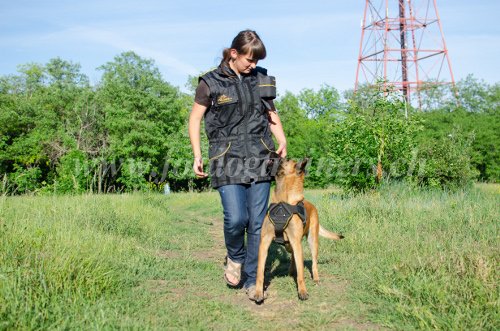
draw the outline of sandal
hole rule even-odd
[[[239,285],[241,278],[241,270],[242,264],[237,263],[233,261],[227,256],[226,257],[226,263],[224,275],[224,279],[229,286],[232,287],[236,287]],[[236,283],[230,282],[228,278],[227,279],[227,275],[229,275],[235,278],[236,278],[237,282]]]

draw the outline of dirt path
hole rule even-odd
[[[267,289],[269,296],[263,304],[258,305],[248,299],[247,295],[243,289],[238,289],[234,290],[234,295],[219,297],[218,299],[229,304],[243,307],[260,320],[271,323],[277,319],[277,317],[285,318],[290,326],[299,325],[298,317],[304,309],[303,304],[297,298],[289,299],[284,298],[273,281],[273,277],[288,277],[288,264],[289,260],[284,260],[283,256],[278,257],[275,255],[286,254],[286,259],[290,259],[284,249],[278,252],[275,248],[275,251],[269,253],[269,258],[278,258],[281,260],[279,266],[270,270],[266,265],[266,280],[270,280]],[[224,258],[226,254],[224,243],[222,219],[213,218],[209,220],[212,224],[208,230],[209,237],[213,243],[213,247],[208,250],[193,251],[192,256],[200,260],[213,262],[220,265],[222,274],[224,266]],[[347,302],[345,302],[347,282],[331,275],[322,273],[320,286],[322,291],[334,297],[343,298],[334,307],[325,302],[321,303],[315,303],[315,308],[324,313],[327,313],[336,311],[345,312]],[[344,330],[382,330],[381,326],[368,322],[359,322],[348,318],[340,317],[333,323],[328,325],[325,329]],[[310,274],[308,269],[306,273],[307,278]],[[310,261],[306,261],[306,266],[310,265]]]
[[[269,296],[263,304],[258,305],[249,300],[243,289],[236,289],[229,293],[219,294],[214,298],[212,293],[197,293],[201,296],[206,296],[221,302],[240,307],[249,312],[262,325],[269,325],[274,327],[293,329],[298,327],[308,329],[343,330],[383,330],[379,325],[364,321],[360,321],[349,316],[357,316],[348,311],[349,304],[347,294],[348,282],[320,270],[321,281],[319,287],[314,286],[311,281],[306,280],[311,297],[308,301],[302,302],[298,299],[295,292],[291,295],[285,291],[295,290],[288,279],[289,255],[281,246],[272,245],[270,249],[266,269],[267,292]],[[222,216],[214,215],[200,219],[200,213],[187,209],[181,208],[174,213],[182,214],[184,219],[196,225],[203,223],[204,233],[212,247],[189,251],[190,257],[200,261],[209,262],[220,267],[220,285],[225,286],[222,277],[226,252],[224,241]],[[181,258],[181,252],[173,251],[156,252],[158,256],[166,258]],[[306,258],[306,277],[310,277],[310,271],[311,261]],[[309,317],[304,327],[301,319],[305,315]],[[314,321],[314,316],[320,316],[321,321],[316,325]],[[169,293],[180,299],[183,293]],[[163,285],[157,283],[149,285]]]

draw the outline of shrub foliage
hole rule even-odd
[[[194,79],[189,77],[190,92],[186,93],[164,80],[153,60],[143,58],[132,52],[124,52],[100,67],[102,78],[94,87],[81,71],[80,65],[58,58],[52,59],[45,65],[34,63],[20,65],[17,74],[0,76],[0,170],[2,194],[44,193],[119,192],[138,190],[162,190],[167,182],[173,190],[208,189],[208,180],[195,180],[191,169],[192,157],[187,131],[189,110],[193,101]],[[499,84],[490,85],[469,76],[458,84],[460,105],[441,88],[427,91],[422,94],[424,112],[417,111],[393,95],[385,96],[378,91],[362,90],[355,95],[349,90],[343,96],[333,87],[324,84],[319,90],[305,89],[296,94],[286,91],[275,102],[283,123],[288,143],[289,158],[310,157],[307,185],[311,187],[325,187],[336,183],[351,191],[375,188],[382,182],[389,180],[408,180],[418,185],[459,187],[477,178],[483,181],[498,182],[500,178]],[[202,145],[207,146],[203,136]]]

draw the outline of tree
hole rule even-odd
[[[459,96],[459,103],[461,107],[470,112],[481,112],[481,113],[489,111],[493,108],[488,95],[488,85],[482,80],[476,79],[472,74],[468,74],[466,78],[462,80],[457,83],[457,87]]]
[[[119,161],[121,167],[116,181],[121,185],[129,188],[142,189],[147,187],[148,175],[154,172],[160,174],[166,158],[169,154],[171,143],[168,139],[174,136],[183,128],[188,112],[186,105],[178,89],[163,81],[160,73],[153,60],[143,59],[133,52],[125,52],[114,58],[115,60],[100,67],[103,72],[103,80],[98,92],[99,100],[103,107],[105,117],[103,122],[105,133],[101,148],[101,157],[103,162],[112,163]],[[104,168],[100,167],[98,176],[102,179],[99,186],[101,190],[105,179]]]
[[[17,192],[37,190],[52,183],[56,176],[56,168],[61,157],[76,146],[70,130],[73,126],[75,107],[82,94],[90,89],[87,77],[79,72],[80,66],[57,58],[51,60],[45,65],[30,63],[19,67],[19,75],[13,75],[2,78],[1,87],[1,100],[2,110],[0,117],[5,117],[5,123],[10,123],[1,129],[3,138],[0,149],[0,169],[10,174],[10,180]],[[25,178],[31,178],[32,185],[25,185]]]
[[[311,89],[305,89],[300,92],[298,97],[299,103],[304,110],[308,118],[315,119],[322,118],[333,118],[337,116],[340,111],[344,108],[341,102],[339,92],[333,87],[323,84],[317,92]]]

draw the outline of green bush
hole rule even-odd
[[[375,188],[385,179],[391,178],[397,180],[404,178],[412,159],[412,151],[416,146],[413,138],[416,132],[421,129],[420,123],[415,117],[405,115],[405,102],[391,95],[387,97],[378,92],[373,95],[372,101],[363,104],[351,102],[350,107],[342,120],[332,123],[328,137],[331,147],[328,155],[334,160],[336,169],[335,179],[345,190],[362,191]]]
[[[473,134],[474,136],[471,147],[471,160],[472,164],[479,172],[478,180],[489,182],[496,182],[500,181],[500,155],[498,147],[500,144],[500,132],[498,128],[500,125],[500,113],[497,109],[490,112],[469,112],[462,108],[458,108],[451,112],[446,110],[438,110],[417,114],[424,122],[425,129],[418,136],[418,140],[428,145],[433,141],[438,140],[452,132],[455,127],[459,127],[464,134]]]
[[[63,156],[59,161],[57,168],[57,177],[55,187],[56,192],[65,193],[79,193],[87,191],[89,186],[87,179],[88,174],[85,168],[87,164],[84,153],[78,150],[74,150]]]
[[[23,168],[16,165],[14,172],[9,174],[9,181],[12,187],[13,193],[23,194],[24,193],[32,193],[39,189],[43,183],[40,183],[39,181],[42,175],[42,170],[38,167],[33,167]]]
[[[453,132],[436,140],[427,140],[420,144],[418,151],[418,173],[412,174],[409,178],[410,181],[420,186],[426,186],[438,188],[449,188],[454,189],[466,186],[474,181],[477,177],[479,173],[472,165],[471,160],[473,135],[469,134],[465,134],[457,128]]]

